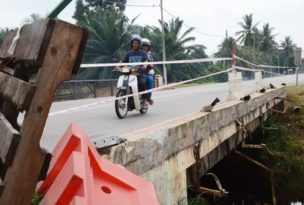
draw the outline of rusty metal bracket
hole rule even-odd
[[[217,189],[212,189],[205,187],[200,186],[199,188],[199,192],[203,193],[201,194],[206,194],[219,197],[227,197],[229,193],[229,192],[224,189],[221,184],[220,181],[216,175],[212,173],[207,173],[206,176],[210,176],[215,182],[217,186],[218,189],[216,190]]]
[[[246,126],[244,122],[241,122],[241,120],[235,120],[238,132],[242,135],[242,139],[246,139],[246,135],[247,137],[251,137],[252,135],[252,134],[247,125]],[[244,133],[241,133],[242,132]]]
[[[288,98],[284,97],[276,97],[272,98],[275,100],[278,99],[287,101],[291,102],[292,101]]]
[[[279,114],[285,114],[287,110],[289,107],[289,105],[286,105],[283,111],[273,109],[272,107],[271,110],[271,111]]]
[[[270,174],[271,182],[272,199],[272,204],[275,205],[277,204],[276,199],[275,191],[274,180],[274,173],[272,169],[261,163],[252,158],[241,152],[236,150],[234,150],[234,153],[246,160],[254,164],[268,172]]]
[[[201,167],[200,158],[200,149],[201,145],[199,142],[195,144],[193,148],[193,153],[195,161],[195,164],[193,165],[192,174],[192,181],[195,191],[199,192],[200,188],[200,165]]]
[[[204,187],[200,186],[200,168],[201,164],[200,159],[200,151],[201,145],[200,143],[196,143],[193,148],[193,152],[195,160],[195,164],[193,176],[194,180],[193,182],[194,188],[197,192],[199,192],[203,194],[207,194],[219,197],[225,197],[229,194],[228,193],[225,189],[224,190],[218,178],[215,174],[211,173],[207,173],[206,176],[211,176],[216,183],[218,188],[218,190],[211,189]]]
[[[267,145],[262,143],[263,144],[246,144],[244,141],[241,145],[242,148],[249,149],[263,149],[267,151],[270,155],[275,156],[277,155],[271,151],[270,150]]]
[[[203,193],[201,194],[206,194],[219,197],[227,197],[229,193],[230,192],[224,192],[217,190],[211,189],[204,187],[199,187],[199,192]]]
[[[196,143],[194,146],[193,151],[195,160],[197,161],[195,162],[199,164],[200,162],[199,163],[200,157],[200,143]]]
[[[289,108],[289,103],[288,105],[287,101],[291,101],[290,100],[285,98],[286,97],[274,97],[273,100],[279,99],[284,101],[284,106],[285,104],[286,103],[287,104],[282,111],[280,110],[278,110],[271,108],[271,111],[278,114],[285,114],[288,108]]]

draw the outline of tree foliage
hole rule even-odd
[[[111,11],[93,13],[87,17],[86,21],[80,22],[80,25],[87,27],[90,31],[90,35],[87,43],[84,55],[84,62],[89,63],[98,63],[105,62],[103,63],[119,62],[122,58],[123,54],[130,48],[129,38],[130,40],[130,24],[128,24],[128,20],[125,16],[120,13],[109,10]],[[105,68],[101,69],[93,69],[89,72],[85,72],[81,77],[92,79],[103,78],[111,78],[112,74],[111,69]]]
[[[260,35],[258,31],[257,26],[259,23],[259,22],[255,24],[253,22],[253,14],[248,14],[250,15],[245,15],[243,18],[243,22],[241,22],[237,23],[241,26],[242,30],[236,32],[237,37],[238,35],[237,41],[240,42],[240,45],[249,46],[254,46],[257,41],[258,43]]]
[[[1,46],[4,40],[5,36],[9,31],[9,29],[7,28],[2,29],[4,28],[0,28],[0,46]]]
[[[37,13],[33,13],[29,16],[31,17],[26,18],[23,20],[23,24],[29,24],[37,21],[43,18],[38,14]]]
[[[294,66],[294,57],[293,50],[296,46],[295,42],[294,44],[290,36],[287,36],[281,43],[282,50],[281,55],[282,56],[284,60],[283,64],[285,65],[283,66]]]
[[[220,45],[219,44],[219,49],[217,53],[216,54],[217,57],[232,57],[232,52],[234,48],[237,48],[237,44],[235,39],[232,37],[227,37],[227,39],[226,37]]]
[[[275,40],[275,38],[276,34],[273,34],[274,27],[270,27],[269,23],[266,23],[263,27],[262,33],[261,50],[261,51],[268,52],[274,52],[276,49],[278,45]]]
[[[243,16],[243,22],[237,23],[241,26],[242,30],[236,32],[237,40],[239,43],[237,51],[237,55],[254,63],[259,64],[276,65],[293,67],[294,63],[293,48],[296,46],[293,42],[290,37],[286,37],[280,44],[275,39],[278,34],[274,34],[274,28],[268,23],[264,24],[261,30],[257,27],[259,23],[253,24],[253,14]],[[248,66],[246,63],[241,63],[241,65]],[[220,46],[220,51],[224,50]]]
[[[125,9],[126,0],[77,0],[76,5],[75,12],[73,17],[77,22],[78,23],[84,21],[86,17],[90,16],[90,14],[98,12],[105,12],[110,10],[119,13],[123,13]]]
[[[134,23],[136,18],[130,21],[124,14],[126,0],[120,0],[109,1],[105,0],[78,0],[76,6],[74,17],[79,25],[87,27],[90,31],[90,35],[85,52],[83,61],[86,63],[102,63],[119,62],[130,48],[130,39],[133,34],[139,34],[143,37],[151,40],[151,50],[155,55],[155,60],[162,60],[163,55],[161,21],[159,26],[141,26]],[[280,65],[293,66],[293,49],[295,46],[290,37],[286,37],[279,45],[276,40],[276,35],[273,28],[269,23],[265,23],[260,31],[258,27],[259,23],[254,23],[252,13],[244,16],[239,24],[241,28],[235,35],[235,37],[226,37],[218,47],[218,50],[214,56],[219,57],[232,57],[232,49],[236,48],[238,56],[256,64]],[[194,28],[183,29],[184,21],[177,17],[163,23],[166,48],[166,60],[194,59],[207,57],[204,45],[198,45],[194,44],[195,37],[191,35]],[[231,66],[231,62],[219,62],[215,64],[210,63],[167,65],[168,77],[168,82],[174,82],[188,79],[223,70]],[[118,77],[113,75],[110,69],[104,68],[102,69],[91,69],[81,73],[75,78],[84,79],[100,79]],[[211,79],[218,81],[223,81],[227,80],[227,75],[222,75]],[[162,66],[156,66],[157,72],[162,73]],[[238,61],[239,65],[248,67],[248,64]],[[247,72],[244,77],[250,77],[251,73]]]

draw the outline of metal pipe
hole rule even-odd
[[[220,190],[208,189],[210,188],[202,187],[200,186],[198,191],[202,193],[203,194],[208,194],[213,196],[222,197],[226,197],[228,196],[228,192],[224,192]]]
[[[161,17],[161,21],[162,33],[162,45],[163,57],[163,61],[166,61],[166,55],[165,40],[164,26],[163,15],[163,0],[160,0]],[[167,85],[167,72],[165,64],[163,64],[164,80],[165,85]]]
[[[48,18],[57,18],[58,15],[69,5],[72,0],[62,0],[50,13],[48,16]]]

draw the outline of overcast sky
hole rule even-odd
[[[304,0],[164,0],[163,4],[165,9],[164,16],[165,21],[172,19],[172,15],[180,18],[184,21],[185,25],[197,28],[191,35],[196,37],[195,43],[204,44],[207,48],[207,53],[212,54],[217,50],[217,46],[221,43],[228,29],[228,36],[234,36],[235,32],[241,29],[237,22],[242,21],[242,17],[246,14],[253,13],[254,22],[260,21],[259,28],[262,28],[263,24],[268,23],[275,28],[274,33],[278,33],[277,39],[280,43],[284,37],[289,35],[298,46],[304,47]],[[18,27],[24,19],[28,17],[33,13],[37,13],[42,16],[46,16],[61,0],[1,0],[0,15],[0,28],[7,27]],[[128,5],[125,13],[131,19],[138,15],[136,23],[142,25],[158,25],[158,20],[160,16],[159,0],[128,0]],[[76,0],[73,1],[62,13],[59,18],[69,22],[73,22],[72,16],[74,11]],[[136,7],[132,5],[157,5],[154,7]]]

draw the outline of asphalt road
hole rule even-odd
[[[135,111],[129,112],[127,118],[122,120],[118,119],[115,113],[114,105],[114,101],[109,102],[110,98],[101,98],[77,100],[60,102],[53,103],[50,111],[50,115],[46,124],[41,142],[41,146],[46,148],[51,151],[70,124],[75,123],[79,124],[91,138],[113,136],[120,135],[153,125],[167,120],[200,111],[202,107],[209,104],[217,97],[222,101],[226,101],[228,87],[228,83],[218,83],[216,84],[210,84],[202,86],[198,86],[170,89],[153,93],[154,105],[150,107],[146,114],[141,114]],[[295,84],[295,75],[276,77],[263,79],[263,84],[267,87],[270,82],[275,85],[281,85],[282,81],[290,85]],[[242,85],[244,94],[249,94],[255,90],[255,81],[245,81]],[[304,84],[304,74],[299,77],[300,84]]]

